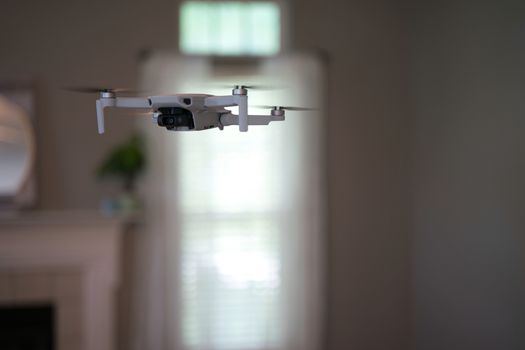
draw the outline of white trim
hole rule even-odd
[[[123,224],[117,220],[109,220],[93,215],[82,216],[78,213],[72,215],[64,214],[60,215],[56,213],[52,215],[39,214],[22,221],[22,216],[0,222],[0,274],[3,272],[12,274],[18,271],[58,271],[66,269],[74,269],[80,271],[82,278],[82,321],[83,328],[81,337],[85,342],[82,350],[111,350],[115,348],[115,289],[119,282],[120,242]]]

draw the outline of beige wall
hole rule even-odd
[[[134,86],[138,73],[137,56],[140,50],[148,48],[173,48],[176,36],[176,26],[173,22],[176,5],[173,1],[156,0],[150,1],[67,1],[63,0],[41,1],[3,1],[0,12],[0,79],[30,79],[36,83],[39,160],[39,207],[48,209],[69,208],[96,208],[103,191],[94,178],[94,169],[107,150],[124,138],[131,131],[130,118],[118,113],[109,118],[107,129],[111,132],[99,137],[96,132],[93,97],[58,90],[60,86],[95,85]]]
[[[525,3],[516,1],[481,2],[452,1],[414,13],[412,25],[414,115],[415,119],[414,148],[415,171],[414,193],[415,348],[428,350],[439,349],[525,349],[525,343],[525,40]]]
[[[328,56],[328,108],[326,122],[329,223],[328,246],[328,302],[327,349],[407,349],[409,342],[409,300],[410,254],[408,178],[408,153],[409,131],[405,79],[406,73],[404,27],[401,9],[378,1],[357,2],[339,1],[297,1],[294,34],[297,46],[319,48]]]
[[[328,60],[328,80],[326,121],[328,209],[329,207],[327,313],[326,339],[327,349],[406,349],[409,343],[410,251],[408,179],[408,151],[409,133],[406,79],[405,43],[403,13],[388,1],[331,1],[297,0],[291,4],[291,45],[296,49],[322,49]],[[133,85],[137,78],[137,53],[144,48],[174,48],[177,24],[175,18],[176,1],[163,0],[143,1],[18,1],[4,4],[0,13],[0,77],[32,77],[37,81],[38,113],[40,208],[94,208],[103,192],[93,179],[93,169],[105,152],[129,133],[128,118],[121,114],[108,118],[107,135],[99,137],[95,131],[94,107],[92,98],[58,91],[54,88],[63,85],[92,84]]]

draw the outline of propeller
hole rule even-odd
[[[115,93],[119,92],[132,93],[141,93],[145,91],[128,88],[109,88],[89,86],[74,86],[72,87],[62,87],[62,90],[71,91],[71,92],[88,93],[97,93],[108,92]]]
[[[263,108],[268,109],[286,110],[293,111],[314,111],[318,109],[316,108],[305,107],[285,106],[281,106],[263,105],[256,105],[255,107]]]
[[[251,84],[235,84],[220,83],[216,84],[211,84],[211,86],[219,88],[227,89],[238,88],[243,88],[251,90],[256,90],[267,91],[283,89],[283,87],[281,87],[273,85]]]

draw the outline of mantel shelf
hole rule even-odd
[[[121,226],[139,221],[136,216],[127,215],[117,216],[106,216],[99,212],[94,210],[58,210],[56,211],[25,211],[0,213],[0,233],[5,232],[1,228],[7,226],[11,227],[22,226],[37,226],[41,227],[46,226],[84,226],[88,227],[99,226]]]

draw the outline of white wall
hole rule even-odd
[[[455,1],[412,11],[412,70],[414,106],[414,223],[415,349],[525,349],[525,67],[525,3],[516,1],[499,1],[489,5],[476,2]]]

